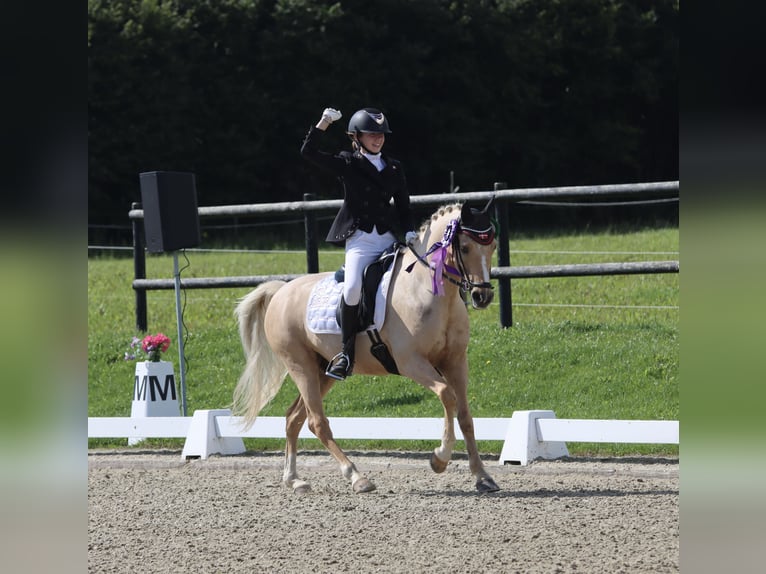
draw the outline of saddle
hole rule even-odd
[[[399,374],[398,368],[388,348],[381,338],[377,329],[368,327],[374,324],[374,316],[377,290],[384,275],[395,261],[401,246],[400,242],[395,242],[381,254],[379,258],[366,266],[363,272],[362,293],[359,307],[358,326],[358,332],[366,330],[371,342],[371,353],[391,374]],[[345,279],[345,270],[342,266],[335,273],[335,282],[342,283]],[[335,315],[337,324],[340,325],[341,302],[339,302]]]

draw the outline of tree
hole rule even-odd
[[[381,0],[377,2],[301,0],[89,0],[88,57],[89,74],[90,222],[125,222],[130,202],[139,199],[138,174],[142,171],[171,169],[196,172],[200,205],[298,200],[306,191],[337,198],[337,188],[301,161],[298,151],[304,134],[325,106],[339,107],[347,117],[366,104],[379,107],[389,114],[393,132],[386,150],[403,161],[413,193],[446,192],[451,170],[462,190],[490,189],[493,181],[506,181],[512,186],[560,185],[677,179],[678,1],[648,0],[639,3],[616,0]],[[339,148],[349,145],[342,128],[332,128],[329,138]]]

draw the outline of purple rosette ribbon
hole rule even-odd
[[[432,254],[430,263],[430,267],[433,271],[432,284],[432,289],[435,296],[443,296],[445,292],[444,287],[443,275],[445,270],[454,273],[458,271],[446,264],[447,252],[448,248],[451,244],[458,226],[458,219],[454,219],[450,221],[445,230],[442,240],[433,244],[426,255]]]
[[[459,219],[453,219],[448,224],[443,235],[442,240],[435,243],[431,246],[425,254],[425,258],[432,255],[429,267],[433,271],[432,284],[432,290],[435,296],[442,296],[445,294],[443,276],[445,271],[459,276],[461,272],[446,263],[447,253],[448,248],[452,243],[459,226]],[[411,273],[415,261],[404,270]]]

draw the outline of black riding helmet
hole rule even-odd
[[[363,108],[354,113],[349,121],[347,132],[350,136],[356,136],[360,133],[382,133],[386,134],[391,133],[387,119],[381,111],[375,108]]]

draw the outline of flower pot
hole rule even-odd
[[[167,417],[172,416],[180,416],[178,397],[175,380],[173,364],[167,361],[154,361],[136,362],[131,418],[157,416]],[[127,443],[132,446],[143,440],[143,437],[131,437]]]

